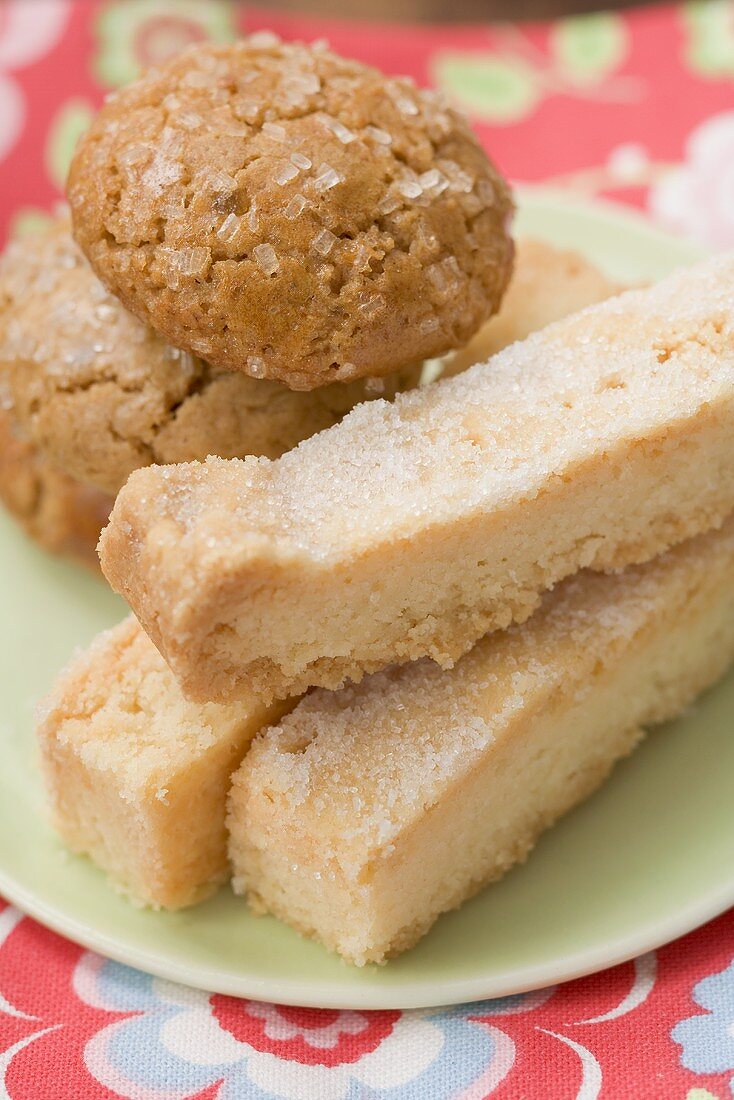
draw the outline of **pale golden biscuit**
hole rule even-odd
[[[304,698],[290,715],[256,741],[233,782],[228,819],[235,886],[258,911],[268,910],[357,964],[379,962],[415,944],[441,913],[458,905],[527,856],[540,833],[602,782],[615,762],[636,746],[646,727],[677,715],[734,660],[734,521],[724,528],[677,547],[662,558],[615,576],[584,573],[565,581],[524,625],[485,638],[449,672],[427,661],[380,673],[338,693],[317,690]]]
[[[150,907],[180,908],[200,900],[228,878],[225,826],[225,800],[231,776],[259,727],[281,716],[286,705],[265,706],[251,699],[229,708],[210,704],[201,707],[186,702],[158,652],[132,617],[103,634],[60,675],[49,698],[41,707],[37,731],[43,772],[54,825],[72,850],[89,855],[109,876],[115,887]]]
[[[560,248],[534,237],[517,240],[517,249],[512,277],[498,314],[484,325],[466,347],[450,355],[443,363],[442,377],[451,376],[487,359],[510,344],[522,339],[556,321],[621,292],[625,288],[607,278],[593,263],[577,252]]]
[[[102,286],[70,235],[68,222],[61,218],[45,234],[12,244],[0,264],[0,368],[8,377],[16,418],[47,460],[74,478],[114,495],[133,470],[145,465],[201,459],[212,453],[226,458],[258,453],[274,459],[310,435],[336,423],[355,404],[379,393],[391,398],[398,389],[417,384],[421,367],[407,368],[376,383],[360,380],[350,384],[338,383],[308,394],[296,393],[281,385],[214,368],[185,352],[171,348],[149,328],[139,322]]]
[[[99,566],[96,548],[101,530],[106,523],[113,503],[112,497],[92,487],[81,484],[55,468],[41,456],[38,450],[25,436],[15,421],[11,411],[0,406],[0,499],[8,510],[19,522],[27,534],[47,550],[77,558],[96,571]]]
[[[102,568],[115,589],[124,595],[192,698],[223,700],[253,690],[271,698],[295,693],[312,684],[331,687],[387,665],[429,656],[447,667],[488,631],[528,617],[542,592],[578,569],[615,570],[656,556],[674,543],[719,525],[734,508],[734,256],[723,256],[674,275],[652,289],[632,291],[563,320],[459,376],[398,397],[394,403],[371,402],[275,462],[252,459],[136,471],[120,495],[101,541]]]
[[[99,276],[135,314],[173,343],[217,365],[307,390],[335,380],[385,374],[464,344],[499,305],[511,270],[512,245],[507,226],[512,207],[507,188],[462,117],[433,94],[327,51],[298,44],[282,45],[259,36],[230,45],[198,45],[110,97],[77,149],[67,184],[75,235]]]

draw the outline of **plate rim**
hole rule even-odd
[[[179,956],[161,956],[157,948],[131,945],[114,932],[99,931],[93,924],[33,891],[0,867],[0,892],[8,902],[46,927],[86,949],[158,977],[208,992],[311,1008],[371,1010],[388,1009],[428,1009],[514,995],[576,979],[624,963],[692,931],[734,906],[734,874],[665,919],[655,918],[618,937],[549,960],[489,972],[486,963],[481,974],[468,978],[401,978],[398,985],[345,986],[333,978],[291,979],[257,977],[198,962],[188,963]],[[555,209],[597,221],[600,217],[662,246],[674,245],[689,254],[691,262],[705,253],[695,243],[656,227],[642,212],[610,200],[580,196],[540,184],[517,184],[514,189],[520,209],[542,206],[549,214]]]
[[[537,204],[549,207],[554,206],[577,215],[597,219],[599,215],[658,242],[663,246],[672,245],[689,251],[692,263],[709,255],[709,250],[681,233],[666,229],[656,224],[643,210],[605,195],[594,196],[539,182],[515,182],[511,183],[517,209]]]
[[[622,964],[672,942],[721,915],[734,905],[734,878],[702,901],[694,902],[666,922],[657,921],[642,932],[633,933],[607,944],[564,956],[545,965],[532,965],[503,971],[492,983],[491,976],[441,981],[434,979],[405,981],[397,988],[351,987],[346,995],[343,987],[329,979],[319,979],[318,994],[314,994],[315,983],[298,980],[273,980],[232,974],[198,964],[190,971],[185,963],[170,959],[162,964],[153,951],[133,947],[121,948],[119,939],[96,931],[83,921],[60,912],[57,907],[43,903],[0,871],[0,893],[14,906],[46,927],[88,950],[161,979],[207,992],[297,1007],[343,1010],[415,1010],[447,1007],[520,994],[572,981]],[[439,985],[444,992],[437,998],[428,993]],[[272,996],[275,983],[282,987],[280,996]]]

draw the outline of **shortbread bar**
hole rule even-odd
[[[100,543],[103,568],[113,587],[124,595],[192,699],[221,701],[255,692],[268,699],[286,697],[313,685],[332,687],[381,668],[428,655],[447,668],[487,632],[527,618],[546,589],[583,567],[609,572],[652,558],[675,543],[721,524],[734,505],[734,258],[732,253],[679,272],[650,289],[631,291],[564,319],[459,376],[398,397],[392,405],[378,400],[358,407],[339,425],[319,434],[278,460],[221,460],[136,471],[122,490]]]
[[[625,287],[612,281],[580,253],[558,247],[533,237],[518,240],[512,277],[498,314],[487,322],[465,347],[452,354],[445,361],[442,377],[454,375],[488,358],[507,346],[560,319],[621,292]]]
[[[236,708],[188,703],[182,696],[171,672],[132,616],[100,637],[61,674],[39,717],[38,735],[44,777],[50,801],[53,822],[70,849],[88,855],[109,874],[112,883],[137,901],[155,907],[178,908],[202,899],[228,877],[225,824],[225,800],[231,777],[257,730],[283,714],[285,704],[266,707],[255,701],[240,702]]]
[[[611,577],[587,572],[566,580],[525,624],[485,638],[449,672],[426,660],[380,673],[336,693],[314,690],[280,724],[257,739],[233,781],[228,821],[236,890],[247,894],[254,908],[271,912],[355,963],[380,962],[416,943],[442,912],[455,907],[526,857],[541,832],[603,782],[613,764],[637,745],[646,726],[674,717],[722,673],[734,657],[734,521],[723,528],[674,548],[662,558]]]

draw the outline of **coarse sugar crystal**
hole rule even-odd
[[[274,248],[268,243],[257,245],[253,250],[253,255],[256,262],[265,275],[269,277],[275,274],[279,271],[280,265]]]

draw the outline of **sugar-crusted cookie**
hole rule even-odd
[[[24,434],[9,409],[0,407],[0,499],[12,515],[17,519],[28,535],[49,551],[77,558],[96,570],[99,566],[96,548],[101,530],[107,521],[113,502],[112,497],[91,486],[81,484],[50,464]]]
[[[390,397],[400,388],[417,384],[421,367],[409,368],[374,382],[336,383],[310,393],[295,393],[283,385],[217,369],[186,352],[178,351],[138,320],[104,289],[70,235],[68,223],[62,218],[42,236],[13,243],[0,263],[0,370],[8,377],[16,419],[50,463],[74,478],[114,495],[134,469],[150,464],[204,459],[209,453],[231,458],[255,453],[275,458],[307,437],[336,423],[355,403],[378,395]]]
[[[201,45],[187,51],[110,97],[79,145],[70,172],[68,190],[76,237],[98,274],[130,310],[174,344],[222,367],[280,381],[295,389],[311,389],[335,380],[383,374],[464,344],[498,306],[511,271],[512,248],[507,226],[512,207],[507,188],[462,117],[433,94],[325,50],[254,37],[229,46]]]
[[[579,573],[545,597],[541,610],[520,627],[484,639],[450,671],[424,661],[380,673],[340,692],[313,691],[289,715],[255,742],[233,782],[229,815],[234,884],[258,910],[268,910],[357,964],[380,962],[417,942],[441,912],[453,908],[526,857],[541,832],[601,784],[616,761],[634,748],[648,725],[672,718],[724,672],[734,658],[734,524],[730,519],[723,530],[690,541],[658,559],[614,577]]]
[[[101,541],[103,570],[114,587],[124,595],[193,698],[223,699],[235,696],[241,684],[275,698],[315,685],[331,687],[384,666],[430,656],[447,667],[488,631],[528,617],[543,591],[579,569],[614,570],[655,556],[674,543],[719,525],[734,507],[734,256],[724,255],[677,273],[650,289],[630,291],[558,322],[459,376],[398,396],[394,403],[372,402],[354,409],[342,422],[277,460],[221,461],[137,471],[121,492]]]

